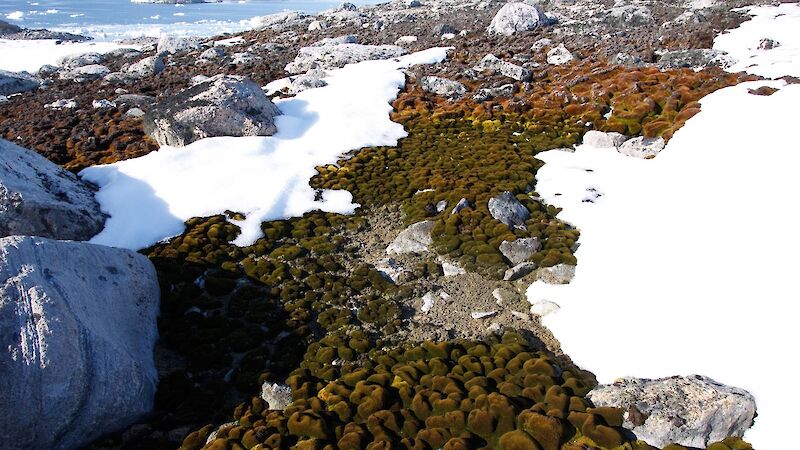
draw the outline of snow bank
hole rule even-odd
[[[800,342],[800,332],[795,322],[800,313],[796,255],[800,254],[800,217],[796,208],[800,179],[796,173],[800,160],[796,137],[796,109],[800,101],[800,85],[786,85],[782,80],[745,83],[715,92],[703,99],[701,112],[688,121],[654,160],[642,160],[624,156],[613,150],[579,146],[574,153],[551,151],[536,155],[547,163],[537,173],[537,192],[549,203],[564,209],[558,216],[581,229],[577,274],[570,285],[554,286],[534,282],[526,292],[530,302],[544,299],[558,303],[561,309],[543,319],[575,362],[593,372],[606,384],[621,376],[654,377],[700,373],[727,384],[745,388],[755,395],[759,409],[755,427],[744,436],[758,448],[784,448],[787,429],[792,429],[796,394],[783,378],[800,368],[794,356],[794,343]],[[800,43],[780,33],[800,26],[800,8],[795,4],[751,9],[757,18],[719,38],[721,43],[745,61],[750,72],[777,75],[786,72],[800,75],[800,70],[783,57],[798,52]],[[752,50],[764,36],[782,43],[782,52]],[[747,91],[765,85],[780,89],[771,96],[754,96]]]
[[[434,48],[391,60],[363,62],[328,72],[327,86],[302,92],[295,97],[275,101],[284,115],[276,117],[277,133],[270,137],[225,137],[204,139],[181,148],[166,147],[142,157],[113,164],[88,168],[80,173],[83,178],[100,186],[97,197],[102,209],[111,215],[104,230],[90,242],[113,246],[140,249],[182,232],[184,221],[192,217],[218,214],[230,209],[247,215],[246,220],[236,223],[242,227],[242,235],[234,242],[239,245],[251,244],[262,235],[260,225],[262,221],[296,217],[313,210],[350,214],[357,207],[348,191],[324,191],[318,201],[309,183],[317,165],[332,164],[345,152],[367,146],[393,146],[407,134],[401,125],[390,121],[391,103],[404,83],[405,77],[401,69],[417,64],[438,63],[446,57],[446,48]]]
[[[72,54],[91,52],[105,53],[121,47],[138,48],[132,45],[123,45],[111,42],[86,42],[72,43],[66,42],[57,45],[55,40],[12,40],[0,39],[0,69],[17,72],[24,71],[34,73],[45,64],[55,65],[59,58]]]

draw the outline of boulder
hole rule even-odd
[[[512,241],[504,240],[499,247],[500,252],[514,265],[527,261],[531,256],[542,249],[542,245],[537,237],[533,237],[529,238],[518,238]]]
[[[536,264],[532,262],[522,262],[506,270],[504,274],[503,281],[514,281],[525,276],[533,272],[536,268]]]
[[[557,65],[561,65],[573,60],[574,58],[572,54],[563,44],[559,44],[559,45],[549,50],[546,55],[546,59],[548,64]]]
[[[305,74],[299,76],[294,79],[289,89],[289,94],[296,94],[305,90],[327,86],[327,82],[324,80],[326,73],[322,70],[315,69],[309,71]]]
[[[671,443],[676,443],[684,446],[704,448],[710,444],[731,436],[741,437],[753,424],[756,413],[755,398],[745,390],[725,385],[705,376],[694,375],[686,377],[678,376],[652,380],[648,379],[628,378],[620,379],[609,385],[599,385],[586,396],[597,406],[623,408],[626,412],[624,426],[649,444],[660,448]]]
[[[649,8],[643,5],[633,4],[626,5],[616,6],[609,9],[606,16],[606,22],[610,25],[617,28],[655,26],[655,21]]]
[[[596,148],[610,148],[617,149],[626,141],[627,137],[621,133],[613,132],[605,132],[593,130],[588,130],[583,137],[583,144]]]
[[[136,107],[144,109],[148,109],[155,101],[155,98],[151,96],[136,94],[122,94],[117,97],[115,101],[116,105],[127,105]]]
[[[525,221],[530,217],[530,213],[526,207],[516,199],[516,197],[510,192],[506,191],[498,196],[489,199],[488,204],[488,208],[491,216],[511,228],[525,228]]]
[[[144,117],[144,130],[161,145],[183,146],[200,139],[217,136],[259,136],[271,135],[276,132],[274,117],[280,114],[279,110],[269,99],[257,84],[244,77],[229,75],[217,75],[208,79],[158,103]]]
[[[0,240],[0,322],[0,400],[4,413],[0,415],[0,427],[4,434],[4,448],[11,450],[34,448],[68,450],[82,447],[103,435],[125,428],[149,412],[153,407],[157,381],[153,350],[156,341],[160,291],[154,267],[146,257],[132,251],[78,242],[58,241],[37,237],[10,236]]]
[[[688,50],[679,50],[669,51],[663,54],[659,59],[657,63],[658,67],[663,70],[670,69],[690,68],[698,70],[709,67],[727,67],[731,61],[729,57],[723,52],[712,49],[690,49]]]
[[[60,72],[59,77],[60,79],[71,80],[78,82],[83,82],[101,79],[110,74],[111,72],[106,66],[97,64],[90,64]]]
[[[574,278],[576,266],[562,263],[554,266],[539,268],[536,273],[536,279],[545,283],[556,285],[569,283]]]
[[[520,81],[530,81],[533,73],[528,69],[518,65],[504,61],[491,54],[488,54],[473,68],[477,71],[493,70],[507,77]]]
[[[147,78],[158,74],[163,71],[165,67],[164,62],[160,56],[150,56],[139,61],[129,66],[126,70],[128,74],[137,79]]]
[[[166,34],[162,34],[159,39],[156,50],[158,55],[170,54],[174,54],[181,51],[197,49],[202,48],[202,38],[194,37],[184,37],[174,36]]]
[[[84,66],[101,64],[105,62],[105,58],[102,54],[95,52],[87,52],[89,53],[67,55],[62,57],[57,60],[57,65],[65,69],[73,69]]]
[[[447,34],[458,34],[459,30],[452,26],[448,24],[441,23],[434,26],[431,34],[436,37],[441,36]]]
[[[538,6],[527,3],[519,2],[512,2],[504,5],[495,15],[487,29],[487,33],[509,36],[519,32],[534,30],[539,27],[548,24],[549,20]]]
[[[406,54],[406,50],[401,47],[393,45],[336,44],[319,46],[302,47],[294,60],[285,67],[286,71],[293,74],[303,73],[313,69],[329,69],[340,68],[347,64],[371,60],[377,60],[393,58]]]
[[[665,143],[664,139],[660,137],[654,138],[648,138],[640,136],[625,141],[619,148],[618,151],[624,155],[629,156],[647,159],[655,157],[665,147]]]
[[[265,382],[262,384],[261,397],[268,405],[268,410],[276,410],[283,411],[292,401],[292,391],[290,387],[286,385],[275,383]]]
[[[222,48],[218,47],[212,47],[202,52],[199,56],[202,59],[212,60],[225,57],[225,52]]]
[[[500,86],[491,88],[480,88],[473,96],[473,100],[479,103],[490,100],[500,98],[509,98],[513,96],[516,88],[513,84],[505,84]]]
[[[422,89],[433,94],[451,99],[457,99],[463,96],[467,90],[465,86],[460,82],[439,77],[433,76],[426,76],[421,78],[420,85]]]
[[[81,181],[73,174],[65,170],[36,153],[16,145],[8,141],[0,139],[0,236],[19,235],[32,235],[58,239],[87,240],[101,231],[104,225],[106,216],[102,213],[90,186]]]
[[[258,31],[268,29],[277,30],[294,25],[296,25],[306,20],[307,16],[306,14],[296,11],[286,11],[264,16],[255,17],[249,20],[252,25],[254,30]]]
[[[252,54],[248,52],[238,52],[233,54],[231,61],[231,64],[238,65],[248,65],[257,64],[263,61],[262,57]]]
[[[428,251],[428,247],[432,242],[431,233],[435,224],[435,221],[421,221],[411,225],[401,232],[387,248],[387,254],[423,253]]]
[[[139,57],[142,53],[142,51],[132,48],[123,47],[109,51],[104,55],[109,58],[122,58],[126,59]]]
[[[358,40],[357,36],[353,35],[343,35],[341,36],[324,38],[318,41],[311,44],[310,46],[314,47],[334,45],[347,44],[357,44]]]
[[[18,73],[0,70],[0,95],[5,96],[24,92],[36,89],[41,85],[41,80],[25,72]]]

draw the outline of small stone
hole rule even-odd
[[[533,314],[540,316],[545,316],[556,311],[560,309],[560,306],[556,303],[545,300],[541,300],[532,304],[530,311]]]
[[[521,298],[520,294],[511,290],[503,288],[497,288],[492,291],[492,296],[496,299],[496,303],[500,306],[504,306],[517,301]]]
[[[761,50],[770,50],[777,47],[781,46],[782,45],[778,42],[774,40],[767,38],[760,40],[758,47],[757,48]]]
[[[470,207],[469,201],[467,199],[463,198],[459,200],[459,201],[455,206],[451,212],[451,215],[456,214],[462,210],[466,208]]]
[[[471,317],[474,319],[481,319],[495,315],[498,312],[495,310],[491,311],[475,311],[471,312]]]
[[[443,272],[443,276],[447,277],[451,276],[455,276],[465,274],[467,272],[456,263],[449,261],[442,261],[441,265]]]
[[[269,410],[274,410],[283,411],[292,401],[292,389],[288,386],[276,383],[264,382],[262,386],[261,397],[268,405]]]
[[[401,232],[387,248],[387,254],[423,253],[428,251],[428,246],[432,243],[431,233],[435,224],[433,221],[421,221],[411,225]]]
[[[619,148],[618,151],[622,154],[628,156],[646,159],[654,158],[658,153],[664,149],[665,145],[664,139],[660,137],[654,138],[648,138],[640,136],[625,141]]]
[[[445,97],[452,100],[459,98],[464,95],[467,91],[466,87],[462,83],[444,78],[433,76],[425,76],[420,79],[420,87],[424,90],[439,96]]]
[[[504,240],[499,247],[500,252],[514,265],[519,264],[527,260],[537,252],[542,249],[542,245],[537,237],[533,237],[529,238],[519,238],[513,241],[508,241]]]
[[[473,69],[480,72],[487,70],[493,70],[507,77],[520,81],[529,81],[532,77],[532,72],[528,69],[518,65],[504,61],[491,54],[487,54]]]
[[[562,263],[549,267],[543,267],[537,270],[536,279],[548,284],[567,284],[574,278],[575,272],[575,266]]]
[[[547,63],[554,65],[561,65],[573,60],[574,58],[572,54],[563,44],[559,44],[557,47],[550,49],[547,53]]]
[[[92,103],[93,108],[96,109],[106,109],[115,108],[116,104],[106,99],[101,99],[99,100],[94,100]]]
[[[536,264],[531,262],[523,262],[507,270],[506,271],[503,278],[504,281],[514,281],[525,276],[530,273],[536,268]]]

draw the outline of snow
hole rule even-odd
[[[795,203],[800,184],[795,110],[800,101],[800,86],[772,80],[745,83],[717,91],[701,100],[702,111],[685,124],[655,159],[645,160],[620,155],[616,150],[578,146],[575,152],[549,151],[536,156],[547,163],[537,172],[537,192],[548,203],[563,208],[558,217],[581,229],[576,276],[569,285],[547,285],[537,281],[526,290],[529,302],[555,301],[561,308],[542,319],[559,339],[563,350],[579,365],[595,373],[602,384],[623,376],[655,378],[674,375],[705,374],[723,383],[747,389],[757,397],[758,413],[755,425],[744,437],[757,448],[785,448],[786,430],[793,428],[794,391],[781,378],[800,369],[793,355],[793,343],[800,342],[800,332],[795,322],[800,312],[795,256],[800,253],[800,220]],[[787,5],[749,9],[755,18],[715,41],[746,65],[750,73],[800,75],[800,68],[785,55],[798,55],[800,44],[787,30],[800,28],[800,6]],[[783,51],[764,51],[754,48],[764,36],[781,42]],[[747,90],[767,85],[780,90],[770,96],[751,95]]]
[[[315,191],[308,185],[317,165],[332,164],[345,152],[363,147],[396,145],[398,140],[407,135],[401,125],[390,121],[391,103],[406,80],[402,69],[414,65],[441,62],[446,56],[447,48],[433,48],[391,60],[369,61],[328,71],[327,86],[304,91],[293,98],[276,100],[276,104],[283,114],[276,118],[277,133],[271,137],[223,137],[203,139],[182,148],[165,147],[142,157],[108,165],[90,167],[81,172],[82,177],[100,187],[97,197],[102,209],[111,216],[102,232],[90,242],[138,250],[184,231],[183,222],[192,217],[209,216],[231,210],[246,214],[247,218],[237,223],[243,232],[234,242],[238,245],[249,245],[262,236],[261,221],[296,217],[313,210],[350,214],[357,207],[348,191],[323,191],[320,200],[315,200]]]
[[[55,40],[12,40],[0,39],[0,52],[3,56],[0,60],[0,69],[16,72],[24,71],[35,73],[45,64],[55,65],[59,58],[67,55],[91,52],[106,53],[115,49],[124,47],[131,48],[139,48],[133,45],[123,45],[111,42],[87,42],[71,43],[65,42],[57,45]]]

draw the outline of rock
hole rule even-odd
[[[0,95],[8,96],[8,95],[20,93],[36,89],[41,85],[41,80],[25,72],[18,73],[0,70]]]
[[[533,73],[528,69],[518,65],[501,60],[492,54],[487,54],[474,68],[476,71],[493,70],[507,77],[520,81],[530,81]]]
[[[348,2],[344,2],[340,4],[338,9],[342,11],[357,11],[357,6],[352,3]]]
[[[665,147],[665,143],[664,139],[660,137],[654,138],[647,138],[640,136],[625,141],[619,148],[618,151],[624,155],[646,159],[655,157]]]
[[[105,58],[103,55],[96,52],[90,52],[88,53],[67,55],[58,59],[57,61],[57,65],[65,69],[75,69],[84,66],[101,64],[105,62]]]
[[[45,104],[44,107],[50,109],[73,109],[77,108],[77,102],[73,99],[59,99],[49,104]]]
[[[586,396],[597,406],[617,407],[626,410],[624,426],[632,430],[636,436],[651,445],[662,447],[674,442],[683,446],[704,448],[710,444],[731,436],[741,437],[753,424],[756,413],[755,397],[743,389],[727,386],[705,376],[693,375],[686,377],[677,376],[653,380],[632,378],[619,379],[612,384],[598,386]]]
[[[519,32],[535,30],[538,27],[549,24],[549,20],[538,6],[527,3],[519,2],[512,2],[504,5],[495,15],[487,29],[487,33],[509,36]]]
[[[114,102],[118,105],[126,105],[133,106],[144,109],[149,109],[150,106],[155,103],[155,98],[151,96],[136,94],[124,94],[118,96]]]
[[[645,64],[640,57],[621,52],[617,53],[609,59],[609,63],[613,65],[620,65],[628,67],[639,67]]]
[[[288,72],[294,74],[307,72],[312,69],[329,69],[340,68],[347,64],[371,60],[387,59],[397,57],[407,53],[402,47],[390,45],[335,44],[337,45],[329,45],[306,47],[302,47],[294,61],[288,64],[284,69]]]
[[[93,100],[92,105],[94,109],[106,109],[115,108],[116,106],[114,103],[106,99],[101,99],[99,100]]]
[[[534,52],[538,52],[544,49],[544,48],[552,46],[552,40],[548,38],[543,38],[534,42],[531,47],[531,51]]]
[[[459,200],[459,201],[451,211],[451,215],[459,213],[462,210],[470,207],[470,204],[468,200],[464,198],[463,198]]]
[[[506,191],[498,196],[488,200],[488,208],[490,213],[493,217],[506,225],[510,228],[525,228],[525,221],[530,217],[530,213],[526,207],[516,199],[516,197],[510,192]]]
[[[183,146],[199,139],[217,136],[260,136],[271,135],[275,133],[274,117],[280,113],[277,107],[272,103],[259,86],[250,80],[240,76],[226,75],[216,75],[208,80],[187,89],[158,103],[144,117],[144,130],[161,145]]]
[[[274,31],[279,31],[285,27],[287,27],[298,24],[306,20],[307,15],[297,11],[285,11],[265,16],[255,17],[249,20],[252,25],[254,30],[258,31],[267,29],[271,29]]]
[[[456,35],[452,33],[446,33],[441,35],[441,40],[450,40],[454,39]]]
[[[607,11],[606,22],[610,25],[619,28],[633,27],[654,26],[655,22],[651,11],[644,5],[629,4],[613,7]]]
[[[193,86],[207,81],[211,78],[210,77],[203,75],[195,75],[190,78],[190,86]]]
[[[166,34],[162,34],[159,39],[156,51],[158,55],[173,54],[180,52],[180,51],[191,50],[202,48],[202,38],[194,37],[184,37],[174,36]]]
[[[456,28],[448,24],[442,24],[438,24],[433,27],[431,34],[436,37],[437,36],[441,36],[445,34],[455,34],[459,32]]]
[[[435,221],[421,221],[411,225],[401,232],[387,248],[386,250],[388,254],[423,253],[428,251],[428,246],[432,243],[431,233],[435,224]]]
[[[87,240],[102,230],[106,218],[95,199],[93,190],[74,175],[58,166],[36,153],[16,145],[8,141],[0,139],[0,236],[31,235],[58,239]]]
[[[3,103],[5,103],[9,101],[8,97],[4,96],[5,95],[0,95],[0,104]]]
[[[137,49],[124,47],[122,48],[114,49],[104,54],[108,58],[122,58],[126,59],[138,57],[143,53]]]
[[[48,77],[54,75],[59,71],[59,67],[49,64],[44,64],[46,65],[41,66],[39,70],[37,71],[37,75],[44,77]]]
[[[342,35],[340,36],[324,38],[311,44],[312,47],[326,46],[330,45],[351,44],[357,44],[358,40],[357,36],[353,35]]]
[[[542,245],[538,238],[534,237],[529,238],[518,238],[513,241],[504,240],[499,247],[500,252],[514,265],[527,261],[531,256],[542,249]]]
[[[307,31],[311,32],[316,31],[322,31],[322,30],[327,28],[327,24],[325,21],[313,20],[309,25],[307,29]]]
[[[438,292],[438,294],[431,291],[428,291],[421,299],[422,303],[419,310],[423,313],[427,313],[431,311],[437,299],[440,299],[446,301],[450,298],[450,295],[443,291]]]
[[[9,23],[4,21],[0,20],[0,36],[3,36],[20,32],[23,29],[18,26]]]
[[[104,83],[115,85],[120,85],[129,83],[133,82],[137,80],[137,78],[126,72],[111,72],[103,77]]]
[[[284,50],[285,46],[282,44],[271,42],[264,43],[256,43],[248,47],[247,51],[254,53],[266,53]]]
[[[473,319],[481,319],[495,315],[497,313],[496,309],[491,311],[474,311],[470,314]]]
[[[139,118],[144,116],[145,112],[143,110],[134,107],[125,112],[124,116],[127,118]]]
[[[409,35],[410,36],[402,36],[398,38],[395,42],[396,45],[407,45],[412,44],[418,41],[418,37]]]
[[[573,60],[574,58],[570,51],[562,44],[557,45],[559,46],[553,48],[548,51],[546,57],[548,64],[557,65],[561,65]]]
[[[76,82],[83,82],[101,79],[110,73],[110,71],[106,66],[95,64],[91,64],[60,72],[59,77],[61,79],[68,80],[72,80]]]
[[[516,87],[512,84],[505,84],[498,87],[479,89],[473,96],[473,100],[479,103],[493,99],[513,97]]]
[[[536,279],[548,284],[567,284],[574,278],[575,272],[575,266],[561,263],[554,266],[539,268],[536,273]]]
[[[782,45],[778,42],[772,39],[766,38],[762,39],[761,39],[759,43],[757,48],[760,50],[770,50],[781,46]]]
[[[163,71],[165,67],[164,62],[159,56],[152,56],[143,59],[129,66],[125,71],[134,78],[141,79],[156,75]]]
[[[658,67],[663,70],[670,69],[689,68],[698,70],[709,67],[727,67],[731,61],[729,57],[723,52],[711,49],[691,49],[687,50],[677,50],[664,53],[659,59],[657,63]]]
[[[289,89],[289,94],[296,94],[305,90],[327,86],[327,82],[324,80],[326,73],[322,70],[314,69],[307,72],[307,73],[299,76],[294,79]]]
[[[560,309],[560,306],[556,303],[545,300],[541,300],[533,303],[530,309],[530,313],[542,317],[552,313]]]
[[[609,148],[618,149],[627,139],[627,137],[620,133],[614,132],[604,132],[593,130],[588,130],[583,137],[583,144],[591,147],[604,149]]]
[[[202,52],[199,56],[202,59],[213,60],[225,57],[226,53],[222,48],[214,46]]]
[[[420,85],[422,89],[433,94],[453,100],[460,98],[466,93],[467,89],[462,83],[444,78],[433,76],[423,76],[420,81]]]
[[[265,382],[262,384],[261,397],[268,405],[268,409],[282,411],[292,402],[292,391],[290,387],[286,385],[275,383]]]
[[[533,271],[536,267],[536,264],[531,262],[523,262],[518,264],[513,267],[506,270],[504,274],[503,281],[514,281],[527,275]]]
[[[4,433],[4,447],[11,450],[32,448],[69,449],[80,448],[105,434],[123,429],[152,410],[158,377],[153,356],[153,349],[158,336],[156,321],[159,309],[160,290],[154,267],[146,257],[132,251],[78,242],[56,241],[38,237],[13,236],[0,239],[0,309],[0,395],[5,413],[0,415],[0,428]]]
[[[408,269],[393,258],[384,258],[375,265],[376,270],[383,274],[395,284],[401,284],[410,281],[412,273]]]
[[[447,277],[460,275],[468,273],[461,266],[454,262],[448,261],[442,261],[441,263],[443,274],[443,276]]]
[[[497,288],[492,291],[492,296],[496,299],[496,303],[500,306],[506,306],[512,303],[519,301],[521,297],[517,292],[508,289],[502,288]]]
[[[413,8],[422,6],[422,3],[418,0],[405,0],[404,4],[405,4],[406,7]]]
[[[233,54],[231,64],[238,65],[248,65],[257,64],[263,61],[262,57],[246,52],[239,52]]]
[[[442,200],[438,202],[437,202],[435,206],[437,214],[438,213],[440,213],[444,211],[447,207],[448,202],[446,200]]]

